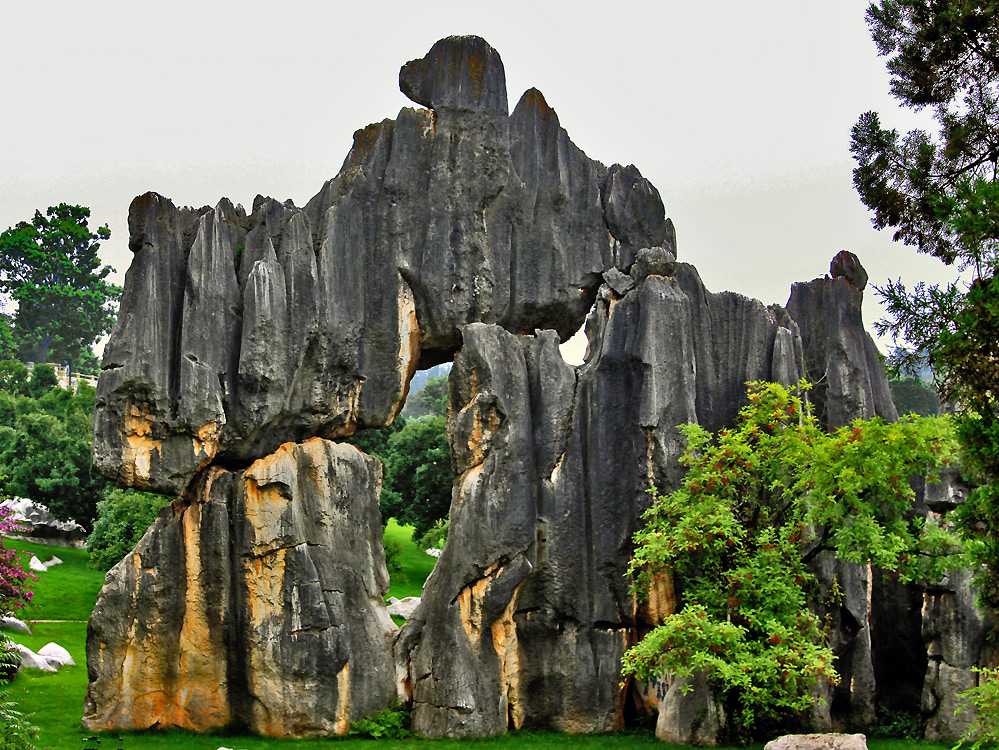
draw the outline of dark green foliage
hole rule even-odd
[[[53,366],[49,364],[40,364],[33,368],[29,379],[24,390],[24,395],[36,399],[40,398],[48,393],[58,385],[58,380]]]
[[[915,378],[892,379],[889,384],[892,399],[899,415],[914,414],[921,416],[934,416],[938,414],[940,406],[940,400],[935,390],[930,386]]]
[[[892,94],[907,106],[917,109],[931,107],[940,129],[935,139],[923,131],[913,131],[904,137],[882,128],[877,113],[866,112],[853,128],[851,149],[858,163],[853,180],[865,204],[875,212],[874,223],[879,228],[896,227],[895,238],[950,263],[960,260],[978,265],[993,255],[999,220],[995,180],[999,159],[994,137],[999,130],[999,114],[995,86],[999,73],[999,2],[956,0],[883,0],[869,7],[867,18],[880,54],[888,58]]]
[[[432,527],[421,537],[417,543],[418,547],[423,550],[434,549],[444,549],[449,531],[449,518],[443,518],[434,523]]]
[[[445,432],[445,419],[441,417],[426,417],[410,420],[404,428],[390,438],[388,442],[389,452],[385,460],[387,486],[396,496],[391,499],[392,506],[383,509],[383,515],[396,517],[401,523],[414,526],[414,539],[423,536],[438,520],[447,516],[450,508],[453,479],[450,462],[450,453]]]
[[[896,131],[882,130],[876,112],[865,113],[854,128],[851,149],[857,161],[853,179],[862,200],[874,213],[875,227],[896,227],[895,239],[969,272],[971,285],[960,282],[936,286],[919,283],[910,292],[897,280],[879,289],[890,315],[875,326],[903,345],[892,353],[890,364],[898,371],[912,374],[927,363],[933,368],[940,396],[955,406],[966,477],[980,483],[955,517],[978,564],[976,580],[984,605],[999,610],[999,453],[995,441],[999,436],[999,275],[999,0],[881,0],[868,9],[868,22],[881,54],[887,56],[893,94],[908,108],[930,107],[940,130],[935,137],[916,130],[901,139]]]
[[[14,391],[0,389],[0,488],[6,495],[26,497],[46,505],[57,518],[77,521],[89,529],[96,515],[96,505],[107,482],[91,467],[92,419],[96,394],[92,387],[83,382],[76,392],[57,387],[45,389],[54,378],[51,366],[37,366],[29,381],[20,380],[21,370],[13,363],[2,363],[0,378],[5,376]],[[43,393],[39,397],[18,394]]]
[[[418,396],[419,404],[431,415],[442,417],[446,417],[448,401],[448,385],[449,375],[431,376]]]
[[[108,570],[132,550],[169,500],[166,496],[126,489],[116,488],[97,504],[97,519],[87,541],[87,548],[90,553],[89,563],[92,568],[103,571]]]
[[[92,364],[93,356],[84,355],[96,341],[111,329],[121,288],[108,282],[107,277],[114,269],[102,265],[98,256],[99,241],[111,237],[106,225],[92,233],[88,228],[89,208],[61,203],[48,209],[44,216],[37,210],[31,222],[20,222],[0,235],[0,290],[18,305],[13,320],[13,336],[22,357],[43,363],[50,360],[67,361],[77,369],[80,364]]]
[[[681,461],[688,469],[679,489],[667,496],[657,496],[643,518],[647,524],[634,535],[635,551],[631,569],[639,596],[672,576],[680,605],[623,657],[623,672],[648,680],[668,671],[682,677],[705,672],[724,707],[738,739],[751,739],[762,726],[770,728],[812,706],[812,685],[821,679],[837,682],[831,650],[813,611],[819,586],[808,565],[820,552],[830,552],[840,559],[897,572],[904,581],[935,580],[948,571],[967,566],[968,561],[955,537],[942,527],[911,516],[914,493],[907,479],[914,473],[933,475],[953,457],[956,446],[947,418],[904,418],[894,423],[858,420],[829,434],[820,429],[807,403],[777,384],[750,383],[747,406],[741,410],[735,427],[713,436],[695,424],[680,427],[689,442]]]
[[[924,733],[925,721],[919,711],[899,710],[893,710],[879,704],[876,708],[876,724],[870,728],[868,735],[874,737],[900,739],[916,741],[922,740]]]
[[[384,469],[383,485],[380,498],[382,518],[395,517],[401,524],[414,526],[414,538],[420,538],[440,519],[445,518],[449,512],[453,477],[450,464],[450,454],[446,436],[444,417],[432,416],[406,420],[398,419],[389,427],[378,430],[366,430],[352,437],[351,443],[382,461]]]
[[[401,704],[397,703],[383,709],[376,714],[351,722],[348,735],[354,737],[362,737],[374,739],[403,739],[410,736],[410,718],[409,711]]]

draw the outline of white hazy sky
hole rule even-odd
[[[511,108],[528,87],[539,87],[576,144],[603,163],[633,163],[657,186],[677,230],[679,258],[696,265],[709,289],[737,291],[770,302],[786,303],[791,283],[825,274],[832,256],[842,248],[856,252],[876,285],[898,276],[909,282],[950,280],[955,270],[891,242],[890,232],[875,232],[851,185],[850,129],[862,111],[878,109],[886,123],[904,130],[917,123],[888,96],[888,78],[865,23],[866,0],[743,0],[631,2],[394,2],[107,2],[7,2],[1,11],[0,77],[4,112],[0,122],[0,230],[61,201],[91,206],[94,225],[109,223],[113,238],[102,246],[104,259],[123,275],[129,264],[127,207],[134,196],[153,189],[184,205],[214,205],[222,195],[249,206],[258,193],[303,204],[339,169],[355,130],[412,104],[398,91],[398,70],[405,61],[423,56],[437,39],[454,34],[479,34],[497,48],[505,64]],[[864,304],[868,325],[880,315],[875,294],[869,288]]]

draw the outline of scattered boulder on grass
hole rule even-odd
[[[389,597],[388,602],[387,610],[389,614],[409,619],[421,601],[421,597],[414,597],[406,597],[400,600],[394,597]]]
[[[0,617],[0,629],[8,631],[31,635],[31,629],[27,624],[11,615]]]
[[[32,555],[30,558],[29,565],[30,570],[34,572],[46,572],[47,568],[45,564],[41,562],[38,558]]]
[[[51,567],[55,565],[61,564],[64,562],[56,556],[54,556],[43,564],[47,568]]]
[[[851,734],[822,733],[813,734],[786,735],[771,741],[765,746],[765,750],[868,750],[865,734]]]
[[[20,653],[21,659],[18,671],[26,669],[36,669],[41,671],[52,672],[57,671],[58,666],[45,657],[35,653],[25,646],[15,643],[11,645],[14,650]]]
[[[50,642],[44,646],[37,652],[39,656],[44,658],[51,663],[54,663],[57,667],[66,666],[74,666],[75,662],[69,652],[63,647],[53,642]]]

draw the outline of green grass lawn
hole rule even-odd
[[[35,651],[52,640],[68,649],[77,664],[54,673],[24,671],[8,688],[11,698],[24,710],[34,714],[34,723],[40,727],[39,750],[216,750],[223,747],[238,750],[260,750],[278,748],[293,750],[455,750],[468,747],[496,750],[576,750],[667,750],[674,747],[658,742],[650,732],[629,732],[612,735],[570,735],[555,733],[514,732],[501,737],[465,740],[430,740],[417,738],[379,741],[345,738],[306,740],[278,740],[228,732],[205,735],[177,731],[132,733],[98,736],[99,744],[79,727],[87,681],[85,661],[86,622],[40,622],[36,620],[87,620],[104,576],[88,568],[86,552],[20,542],[7,541],[20,549],[32,551],[44,561],[55,554],[66,562],[38,575],[34,605],[24,614],[24,619],[35,620],[32,636],[18,635],[14,639]],[[404,574],[392,580],[391,594],[400,598],[420,594],[423,583],[437,561],[417,548],[409,536],[409,530],[390,521],[386,532],[402,542]],[[870,740],[870,750],[899,750],[916,747],[932,750],[947,750],[948,746],[897,740]]]
[[[400,526],[394,518],[390,518],[386,524],[385,537],[398,541],[403,547],[400,557],[402,571],[392,576],[389,595],[400,599],[410,596],[421,596],[424,583],[436,564],[437,558],[428,555],[416,545],[411,538],[412,528],[408,526]]]

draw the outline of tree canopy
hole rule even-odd
[[[867,19],[880,53],[887,58],[893,95],[906,107],[931,110],[939,130],[934,136],[917,129],[904,136],[882,127],[877,112],[864,113],[853,129],[851,149],[857,162],[853,180],[863,202],[874,212],[873,223],[878,228],[895,227],[894,239],[964,270],[966,278],[942,285],[916,284],[910,291],[898,279],[878,288],[889,313],[875,328],[892,336],[898,345],[888,359],[898,372],[913,373],[927,364],[932,367],[940,394],[956,408],[965,470],[978,484],[956,516],[967,537],[984,540],[976,579],[984,604],[999,610],[999,452],[994,448],[999,434],[999,140],[999,0],[881,0],[868,8]]]
[[[48,209],[45,215],[37,210],[31,222],[22,221],[0,234],[0,289],[18,306],[13,315],[13,336],[22,356],[43,363],[53,359],[70,361],[77,365],[94,363],[91,346],[112,328],[121,288],[106,280],[113,268],[102,264],[98,256],[99,242],[111,236],[106,224],[92,233],[88,226],[89,208],[61,203]]]
[[[741,410],[735,427],[713,436],[696,424],[681,427],[689,442],[681,461],[688,469],[679,489],[665,497],[657,494],[636,536],[631,572],[638,595],[656,587],[664,576],[673,580],[679,606],[624,657],[624,672],[649,680],[668,670],[679,676],[707,675],[741,739],[751,738],[753,725],[807,710],[814,699],[810,688],[818,679],[838,680],[821,622],[808,606],[817,603],[819,585],[807,564],[824,551],[852,563],[869,563],[897,573],[905,580],[937,579],[946,571],[967,566],[964,550],[948,529],[913,516],[910,475],[936,472],[954,457],[956,446],[948,418],[904,418],[895,423],[859,420],[832,433],[823,432],[806,401],[777,384],[751,383],[748,405]]]
[[[414,526],[414,539],[420,539],[438,521],[447,517],[449,513],[453,480],[444,416],[430,416],[410,419],[398,418],[390,427],[363,431],[352,438],[351,442],[360,449],[379,458],[383,462],[384,474],[380,503],[383,518],[395,517],[401,524]]]
[[[77,521],[89,529],[97,513],[97,503],[107,483],[91,465],[92,423],[96,391],[84,381],[75,392],[57,386],[51,365],[36,365],[29,378],[25,367],[18,362],[0,362],[0,487],[4,494],[29,498],[46,505],[57,518]]]

